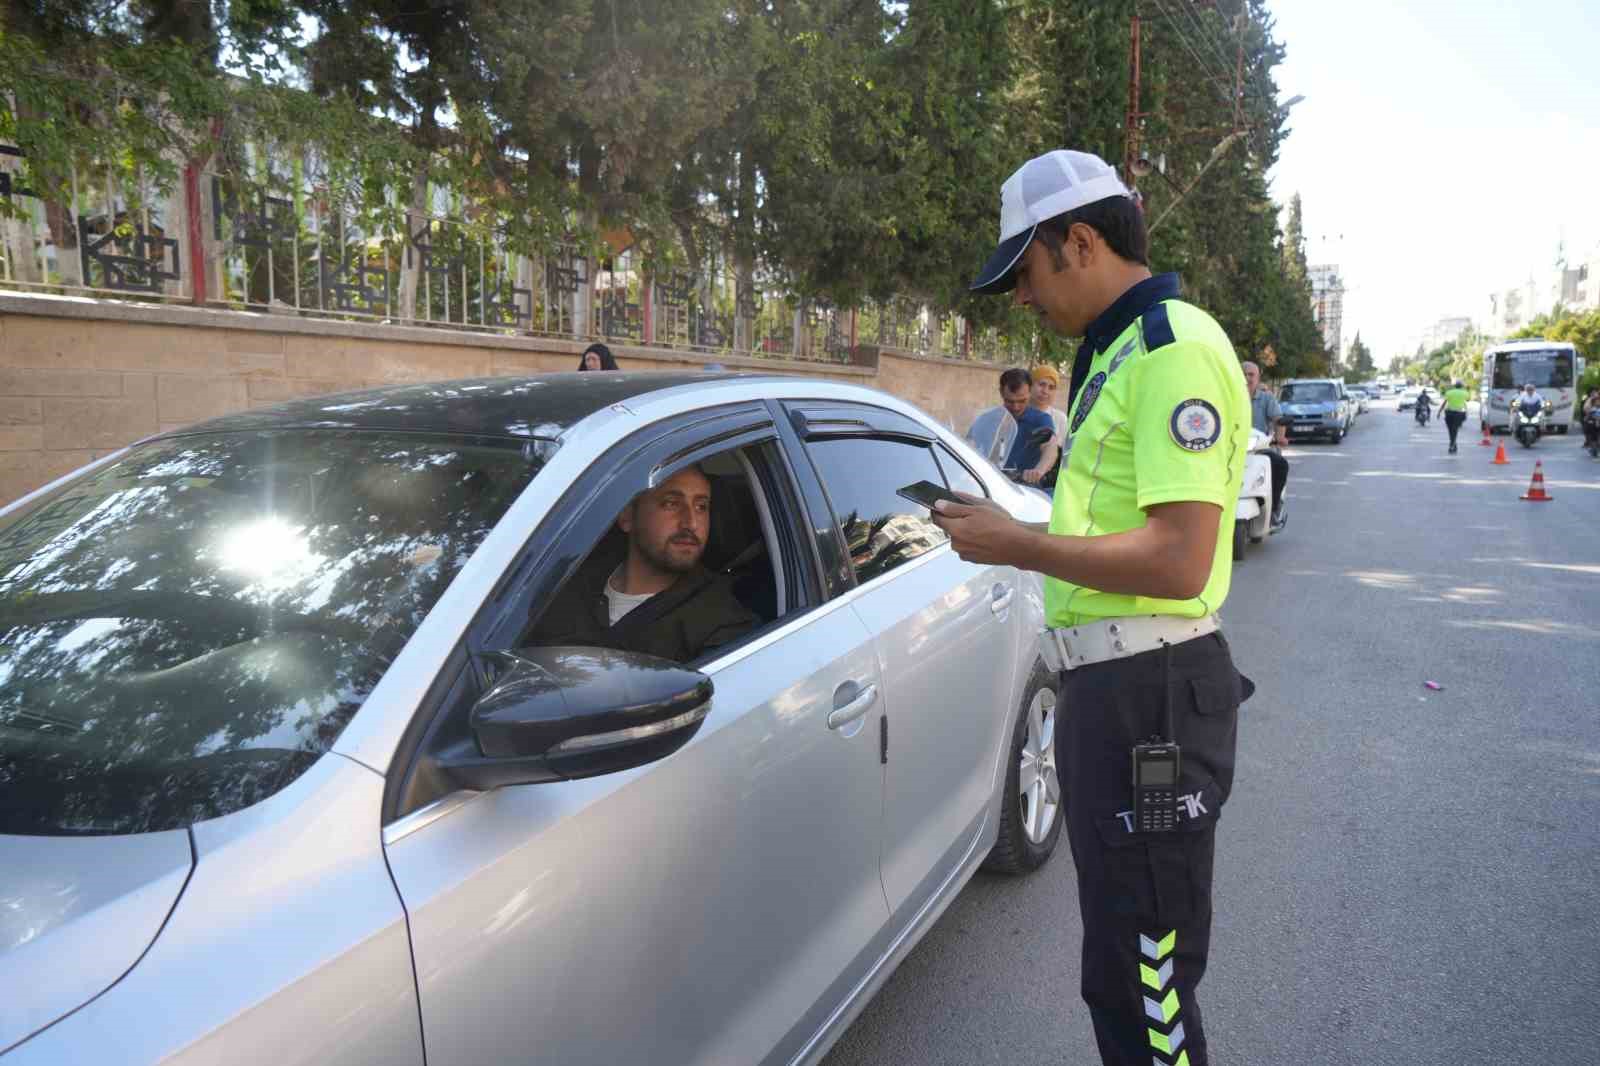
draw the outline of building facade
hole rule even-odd
[[[1322,332],[1325,348],[1334,353],[1342,353],[1342,301],[1345,290],[1339,266],[1335,264],[1310,265],[1308,269],[1312,291],[1312,306],[1314,318]]]
[[[1462,333],[1470,329],[1473,324],[1469,317],[1458,316],[1442,317],[1423,331],[1421,341],[1423,349],[1430,352],[1448,343],[1458,340]]]

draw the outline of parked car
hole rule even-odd
[[[1352,423],[1351,405],[1344,395],[1342,384],[1334,378],[1319,379],[1299,379],[1286,382],[1280,389],[1278,397],[1291,440],[1324,437],[1334,443],[1339,443]]]
[[[1049,860],[1063,826],[1055,683],[1035,654],[1043,597],[1036,574],[961,562],[927,512],[894,491],[920,479],[991,498],[1026,521],[1048,520],[1048,501],[1011,483],[921,410],[864,387],[767,376],[614,373],[489,379],[367,390],[244,413],[145,440],[0,510],[8,578],[0,593],[0,868],[6,871],[0,934],[0,1044],[6,1064],[421,1063],[815,1063],[981,865],[1020,873]],[[710,489],[703,563],[736,597],[754,628],[686,662],[593,647],[547,646],[529,638],[573,576],[618,557],[630,500],[694,463]]]
[[[1350,387],[1345,391],[1353,403],[1357,414],[1368,412],[1372,394],[1363,387]]]

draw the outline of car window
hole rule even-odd
[[[247,807],[286,786],[328,749],[473,550],[539,470],[550,444],[397,433],[305,430],[198,435],[153,441],[0,519],[0,794],[0,834],[134,833],[177,828]]]
[[[980,497],[988,497],[988,492],[980,480],[948,449],[941,444],[937,448],[937,458],[945,476],[946,483],[952,490]]]
[[[782,569],[768,533],[774,520],[748,450],[731,448],[647,484],[642,479],[620,512],[608,514],[596,539],[579,547],[585,559],[549,597],[534,606],[519,646],[572,645],[623,649],[687,663],[725,652],[778,618],[794,597],[782,583]]]
[[[867,582],[947,542],[947,535],[930,520],[928,510],[898,495],[897,488],[922,480],[942,482],[944,477],[928,445],[876,438],[849,437],[811,441],[807,446],[844,535],[858,582]]]

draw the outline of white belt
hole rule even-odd
[[[1186,618],[1168,615],[1124,616],[1098,620],[1071,627],[1045,629],[1040,635],[1047,667],[1051,669],[1072,669],[1108,660],[1129,657],[1160,648],[1163,644],[1175,645],[1217,631],[1221,626],[1215,613],[1199,618]]]

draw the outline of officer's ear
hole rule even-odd
[[[1064,254],[1069,264],[1080,268],[1088,266],[1099,253],[1108,250],[1103,237],[1094,227],[1082,222],[1075,222],[1068,228],[1064,242]]]

